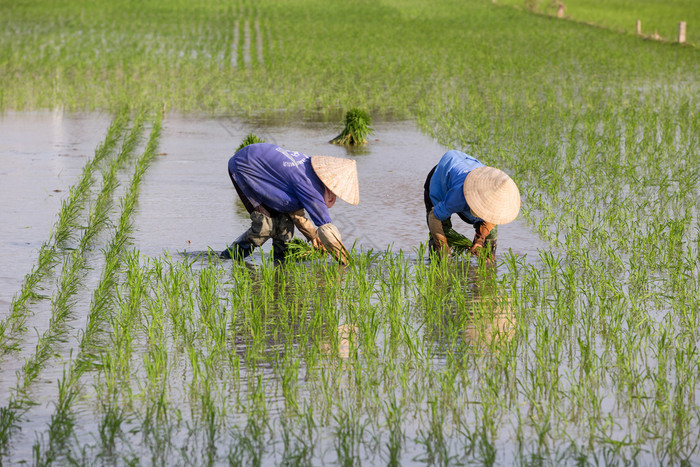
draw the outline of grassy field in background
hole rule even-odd
[[[493,109],[505,106],[526,108],[558,94],[556,105],[566,105],[567,95],[587,96],[601,88],[626,88],[696,80],[697,50],[678,50],[582,25],[554,21],[480,1],[443,1],[439,8],[428,7],[417,1],[354,2],[337,6],[318,1],[254,2],[239,0],[231,3],[170,1],[167,5],[97,2],[3,3],[0,7],[0,80],[0,109],[44,108],[87,109],[118,108],[122,102],[166,103],[169,110],[243,113],[272,111],[303,112],[334,112],[355,105],[376,113],[416,114],[418,108],[448,102],[456,96],[466,96]]]
[[[640,19],[642,27],[642,35],[648,37],[657,33],[662,40],[673,42],[678,41],[678,28],[681,21],[686,21],[686,42],[697,46],[700,42],[700,6],[696,0],[573,0],[560,1],[539,0],[498,0],[499,4],[514,6],[556,16],[559,4],[563,4],[565,8],[565,17],[572,20],[590,23],[614,30],[630,34],[636,34],[636,22]]]

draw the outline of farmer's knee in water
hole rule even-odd
[[[223,259],[243,259],[251,254],[255,248],[263,245],[272,234],[273,228],[273,221],[271,217],[257,211],[250,212],[251,227],[236,239],[228,248],[221,252],[220,257]]]
[[[267,215],[257,211],[253,211],[250,215],[251,223],[251,227],[248,232],[248,240],[257,247],[262,246],[266,241],[272,237],[275,225],[275,221],[273,217]]]

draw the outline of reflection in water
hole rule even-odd
[[[515,315],[512,311],[508,303],[499,303],[497,298],[489,302],[484,300],[476,300],[473,304],[475,308],[481,308],[482,311],[481,316],[475,317],[473,313],[471,323],[467,325],[464,331],[464,340],[475,345],[484,345],[488,346],[494,343],[502,342],[511,340],[515,332]]]
[[[285,353],[297,348],[302,354],[312,346],[309,337],[318,338],[314,330],[320,320],[337,322],[337,318],[328,312],[335,309],[342,282],[341,270],[334,264],[329,267],[316,267],[311,263],[287,263],[283,265],[274,265],[270,258],[260,259],[261,264],[234,266],[234,273],[238,275],[230,292],[231,296],[232,313],[237,317],[231,331],[235,337],[234,344],[238,356],[253,360],[275,356],[283,357]],[[346,341],[350,338],[342,333],[337,339]]]
[[[266,262],[246,271],[247,278],[230,292],[236,318],[233,332],[237,355],[250,361],[275,356],[282,357],[288,352],[306,354],[315,350],[326,356],[347,359],[360,347],[377,340],[360,338],[368,317],[346,315],[347,300],[358,300],[354,295],[349,295],[347,271],[336,267],[318,267],[310,263],[296,263],[274,266]],[[436,266],[419,262],[401,283],[416,282],[420,299],[414,303],[423,314],[417,321],[409,325],[425,330],[424,337],[438,356],[465,346],[491,346],[511,340],[515,334],[516,318],[508,298],[498,294],[497,266],[485,264],[476,265],[471,257]],[[379,303],[392,300],[375,295],[380,291],[375,289],[372,294]],[[404,336],[388,333],[383,338],[402,340]],[[369,269],[360,274],[380,274],[377,270]]]
[[[323,354],[330,356],[336,355],[343,359],[348,359],[351,351],[351,344],[355,342],[358,330],[357,326],[347,324],[338,325],[337,327],[335,335],[331,335],[327,341],[321,343],[320,348]]]
[[[489,346],[510,340],[514,336],[516,319],[508,298],[498,295],[497,266],[490,264],[482,264],[477,267],[468,260],[464,261],[457,260],[443,266],[441,280],[432,285],[431,295],[424,299],[425,315],[427,326],[426,337],[437,354],[443,354],[451,351],[463,344],[471,346]]]

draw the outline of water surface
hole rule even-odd
[[[412,252],[428,236],[422,193],[426,175],[448,148],[419,132],[412,121],[380,121],[373,124],[374,132],[368,144],[356,150],[328,143],[341,129],[340,124],[318,121],[276,122],[265,119],[245,121],[230,117],[208,117],[167,115],[164,121],[158,156],[144,178],[134,223],[133,247],[147,255],[160,256],[167,252],[173,255],[183,251],[221,250],[248,227],[250,222],[231,184],[227,171],[227,162],[245,136],[252,132],[268,142],[311,155],[319,154],[353,158],[357,161],[360,187],[360,205],[353,206],[339,200],[331,211],[332,220],[339,228],[345,244],[370,249]],[[67,199],[69,186],[75,183],[84,165],[104,138],[110,121],[109,114],[9,113],[0,117],[0,210],[0,259],[4,266],[0,276],[0,304],[4,315],[23,278],[36,262],[39,248],[48,238],[63,199]],[[536,258],[538,250],[546,247],[520,218],[499,228],[499,257],[510,248],[515,254]],[[474,229],[454,216],[454,228],[471,238]],[[272,245],[266,244],[262,250],[269,251]]]

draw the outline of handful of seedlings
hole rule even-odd
[[[287,261],[302,261],[315,259],[324,257],[327,252],[316,248],[310,243],[302,239],[295,237],[289,242],[286,257]]]
[[[472,246],[473,242],[463,235],[453,229],[449,229],[445,234],[448,244],[450,247],[453,255],[461,255],[466,252],[469,253],[469,250]]]
[[[359,145],[367,143],[367,136],[372,134],[371,121],[371,117],[364,111],[358,108],[353,108],[345,114],[345,126],[343,130],[340,134],[330,141],[330,143],[342,145]]]
[[[454,256],[460,256],[464,254],[471,255],[470,249],[474,243],[463,235],[453,229],[449,229],[445,234],[448,243]],[[491,262],[494,259],[490,256],[491,252],[490,247],[487,246],[479,250],[478,254],[479,260],[486,259]]]

